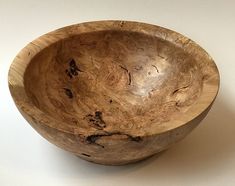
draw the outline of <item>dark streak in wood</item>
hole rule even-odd
[[[159,71],[156,65],[152,65],[156,70],[158,74],[159,72]]]
[[[65,90],[65,94],[71,99],[73,98],[73,94],[71,90],[67,88],[62,88]]]

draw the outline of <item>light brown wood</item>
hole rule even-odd
[[[19,53],[12,63],[9,73],[9,85],[12,96],[19,110],[31,125],[44,137],[56,145],[75,154],[84,159],[98,163],[116,165],[124,164],[140,160],[166,149],[187,135],[205,117],[217,94],[219,86],[219,74],[215,64],[210,56],[199,46],[194,42],[178,33],[161,27],[137,22],[117,21],[99,21],[74,25],[62,28],[42,36],[29,44]]]

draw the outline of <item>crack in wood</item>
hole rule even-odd
[[[69,97],[68,98],[72,99],[73,98],[73,94],[71,90],[67,88],[62,88],[65,90],[65,94]]]
[[[84,153],[82,153],[80,154],[87,157],[91,157],[91,155]]]
[[[130,71],[128,74],[129,80],[128,85],[131,85],[131,80],[132,82]]]
[[[83,72],[81,69],[80,70],[76,64],[75,60],[73,58],[69,63],[69,68],[65,70],[66,74],[70,77],[70,79],[74,77],[72,76],[77,76],[79,72]]]
[[[159,73],[159,69],[158,68],[156,65],[151,65],[156,69],[157,73]]]
[[[165,57],[159,54],[157,54],[157,56],[163,59],[165,59]]]
[[[141,142],[143,139],[139,136],[132,136],[132,135],[120,132],[108,132],[106,130],[104,134],[96,134],[90,135],[86,137],[86,142],[89,144],[94,144],[103,148],[104,148],[104,146],[96,142],[99,139],[103,137],[117,135],[123,135],[127,136],[130,141],[139,142]]]
[[[97,112],[96,110],[95,115],[91,114],[86,115],[86,119],[87,119],[89,124],[91,124],[91,126],[97,129],[102,129],[106,127],[106,124],[102,117],[102,112],[98,111]]]
[[[173,95],[180,91],[189,87],[191,85],[186,85],[186,86],[178,88],[174,91],[172,93]]]
[[[128,76],[128,85],[131,85],[131,80],[132,82],[131,75],[131,74],[128,69],[124,67],[121,65],[119,65],[123,70],[127,72]]]

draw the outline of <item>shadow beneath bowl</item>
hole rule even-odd
[[[235,154],[235,127],[234,123],[235,119],[235,110],[231,109],[222,98],[218,97],[211,110],[206,117],[196,129],[183,140],[168,150],[138,163],[131,164],[123,166],[105,166],[91,163],[80,159],[66,152],[60,153],[59,162],[63,161],[63,170],[70,172],[67,175],[76,179],[78,175],[82,176],[93,175],[91,177],[110,176],[116,179],[119,175],[125,177],[128,175],[128,179],[142,180],[143,178],[151,180],[162,179],[172,179],[181,177],[183,179],[190,179],[205,174],[212,177],[214,173],[219,174],[224,170],[223,168]]]

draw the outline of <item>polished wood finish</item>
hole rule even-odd
[[[29,44],[16,56],[10,68],[9,75],[9,85],[12,96],[19,110],[31,125],[44,137],[56,145],[75,154],[84,159],[98,163],[116,165],[125,164],[143,159],[167,148],[187,135],[206,115],[216,96],[219,86],[219,74],[215,64],[210,56],[199,46],[194,42],[178,33],[161,27],[137,22],[115,21],[99,21],[74,25],[59,29],[42,36]]]

